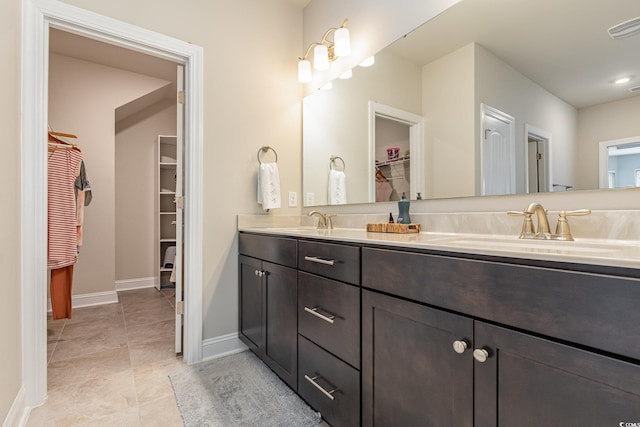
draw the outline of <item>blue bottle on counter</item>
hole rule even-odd
[[[411,222],[409,213],[410,201],[406,197],[405,193],[403,192],[401,199],[398,203],[398,207],[399,211],[396,223],[403,224],[410,224]]]

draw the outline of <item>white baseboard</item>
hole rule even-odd
[[[25,390],[23,385],[19,391],[2,425],[4,427],[22,427],[26,426],[30,412],[30,408],[26,406],[26,395]]]
[[[106,304],[117,303],[118,299],[117,293],[114,289],[114,291],[110,291],[93,293],[74,295],[72,297],[72,308],[76,308]],[[49,297],[47,304],[48,304],[47,311],[52,312],[51,301]]]
[[[145,288],[154,287],[156,282],[156,277],[146,277],[142,278],[131,279],[121,280],[115,280],[115,287],[116,291],[121,291],[138,289]]]
[[[248,348],[239,338],[237,333],[233,333],[209,339],[203,341],[203,361],[210,360],[248,350]]]

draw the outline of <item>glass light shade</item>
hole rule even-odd
[[[327,46],[323,45],[318,45],[314,47],[314,68],[319,71],[327,70],[329,66],[328,51]]]
[[[342,79],[348,79],[352,77],[352,70],[350,69],[340,74],[339,78]]]
[[[350,51],[350,43],[349,30],[345,28],[338,28],[334,33],[334,52],[336,56],[341,57],[349,55]]]
[[[299,82],[303,83],[307,83],[311,82],[312,78],[312,74],[310,61],[306,60],[300,60],[298,63],[298,78]]]
[[[373,56],[371,56],[367,58],[359,64],[362,67],[368,67],[372,66],[375,62],[375,57]]]

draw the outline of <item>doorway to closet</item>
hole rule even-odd
[[[46,398],[47,380],[46,310],[47,302],[47,271],[45,267],[47,250],[47,151],[43,139],[48,123],[48,50],[49,30],[53,28],[66,31],[134,51],[182,64],[185,68],[185,163],[188,167],[185,177],[185,251],[184,280],[191,285],[185,290],[184,361],[189,365],[202,360],[202,307],[197,303],[202,293],[202,127],[202,115],[203,51],[201,47],[72,6],[61,2],[48,0],[23,0],[22,49],[22,104],[21,209],[22,213],[21,230],[21,262],[23,369],[24,399],[27,406],[38,406]],[[100,97],[84,96],[98,102]]]
[[[179,99],[182,91],[183,67],[175,63],[52,28],[49,35],[49,88],[48,117],[49,126],[57,130],[65,129],[81,137],[76,142],[80,148],[91,187],[96,196],[85,210],[85,221],[79,259],[74,269],[73,306],[77,307],[118,301],[117,292],[146,287],[175,288],[175,307],[182,305],[182,206],[179,202],[183,192],[182,135],[183,112]],[[182,352],[182,318],[176,309],[175,346],[176,353]],[[173,144],[170,152],[164,149],[168,140]],[[170,278],[163,270],[169,267],[173,270]]]

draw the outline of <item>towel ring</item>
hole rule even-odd
[[[336,160],[340,160],[342,163],[342,171],[344,172],[346,168],[345,162],[344,161],[341,157],[337,156],[330,156],[330,169],[334,170],[338,170],[333,167],[334,163]]]
[[[260,154],[261,152],[266,153],[270,150],[274,152],[275,157],[275,161],[277,164],[278,158],[277,152],[271,147],[269,146],[264,146],[260,148],[257,153],[257,159],[260,165],[261,164],[262,164],[260,157]]]

